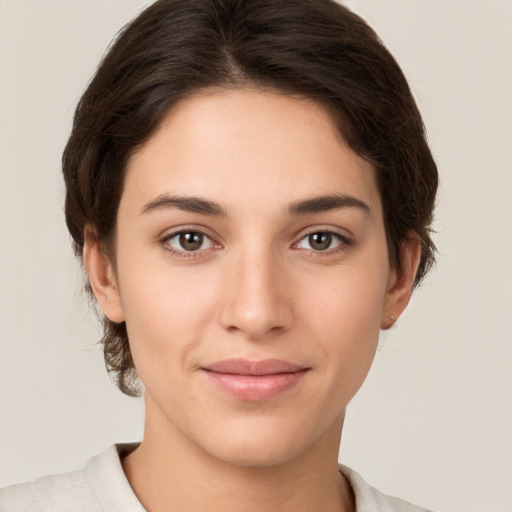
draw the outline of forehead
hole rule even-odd
[[[142,149],[133,155],[129,163],[122,203],[129,201],[134,208],[159,195],[167,193],[206,197],[220,203],[228,209],[243,204],[258,208],[280,207],[308,196],[338,193],[352,195],[361,199],[373,209],[380,212],[380,200],[373,166],[360,157],[345,144],[325,108],[312,101],[256,90],[241,90],[216,91],[191,97],[178,103],[167,115],[159,128]]]

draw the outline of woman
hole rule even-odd
[[[146,408],[144,440],[138,445],[120,445],[91,460],[83,470],[1,490],[1,510],[322,510],[326,511],[423,510],[370,488],[357,473],[336,463],[346,406],[364,381],[374,357],[380,329],[390,328],[407,306],[411,292],[432,265],[434,248],[429,233],[437,184],[437,170],[426,142],[421,118],[399,66],[363,20],[331,0],[159,0],[133,21],[115,41],[77,107],[73,130],[63,156],[67,224],[88,275],[88,284],[104,314],[104,358],[120,389],[131,396],[144,390]]]

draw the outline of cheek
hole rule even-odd
[[[309,333],[317,340],[317,345],[322,349],[322,358],[329,365],[328,378],[334,381],[344,379],[344,384],[357,388],[361,385],[372,363],[378,343],[382,313],[387,286],[387,272],[376,267],[371,271],[365,266],[359,269],[354,267],[331,277],[323,286],[317,282],[317,287],[312,287],[310,283],[304,283],[304,287],[315,292],[303,303],[302,314]]]
[[[318,319],[318,328],[331,332],[328,338],[332,338],[338,332],[340,336],[352,339],[360,337],[362,339],[378,335],[380,328],[380,322],[386,294],[388,274],[382,263],[378,262],[375,266],[365,265],[348,267],[319,279],[317,275],[310,279],[305,279],[302,284],[304,300],[302,308],[304,314],[312,320]]]
[[[131,350],[139,375],[146,385],[144,377],[148,372],[158,374],[160,370],[164,373],[169,369],[169,365],[177,368],[190,366],[190,355],[200,343],[201,335],[214,314],[215,306],[215,285],[212,281],[212,276],[203,276],[204,272],[183,268],[176,268],[161,262],[132,266],[132,262],[126,261],[124,267],[128,270],[123,273],[123,262],[119,262],[118,266],[122,306],[125,315]]]

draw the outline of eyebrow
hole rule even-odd
[[[226,212],[222,209],[220,205],[212,201],[196,197],[171,196],[164,193],[146,204],[142,209],[141,213],[146,214],[158,210],[170,208],[176,208],[184,211],[206,215],[217,216],[225,216]]]
[[[349,195],[339,194],[334,194],[332,195],[318,196],[292,203],[289,207],[289,213],[292,215],[297,216],[348,208],[358,208],[367,214],[371,214],[371,209],[366,203],[359,199]]]
[[[316,196],[311,198],[291,203],[288,209],[289,215],[298,216],[347,208],[358,208],[368,215],[371,211],[370,207],[361,200],[349,195],[339,194]],[[149,202],[143,207],[141,213],[144,214],[163,209],[174,208],[193,213],[214,216],[227,216],[226,212],[218,203],[197,197],[172,196],[167,194],[163,194]]]

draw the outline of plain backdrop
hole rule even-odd
[[[512,512],[512,150],[512,0],[353,0],[347,3],[375,28],[404,69],[422,111],[441,176],[435,238],[440,252],[438,265],[395,328],[385,334],[371,374],[349,408],[340,457],[379,489],[439,511]],[[112,36],[148,2],[136,0],[0,0],[0,420],[0,485],[32,479],[44,474],[74,469],[112,443],[141,439],[143,411],[142,401],[125,397],[110,383],[103,366],[98,327],[82,293],[80,269],[72,254],[63,216],[63,187],[60,171],[60,155],[68,135],[74,107]]]

